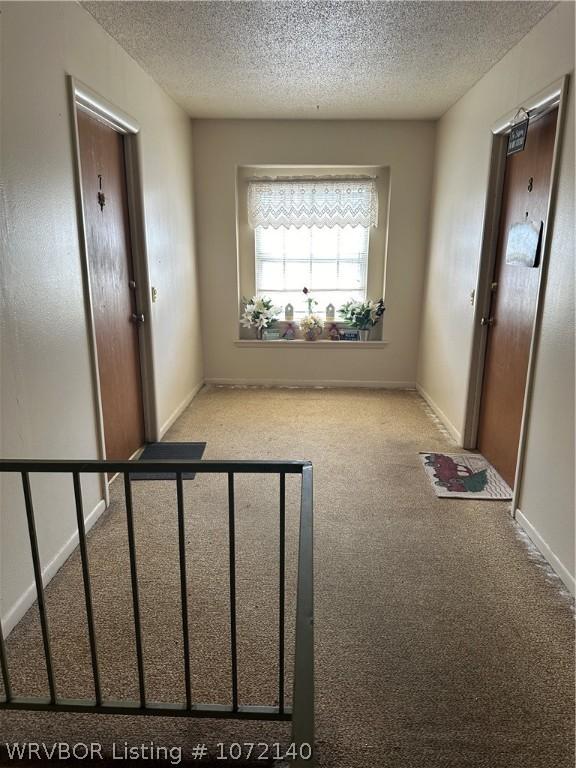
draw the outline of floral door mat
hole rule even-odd
[[[457,498],[503,500],[512,500],[512,490],[485,458],[478,454],[452,454],[421,452],[420,456],[426,473],[432,484],[436,495],[443,498]]]

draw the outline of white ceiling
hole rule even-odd
[[[83,6],[158,83],[193,117],[234,118],[437,118],[510,50],[556,3],[549,2],[428,2],[365,0],[285,0],[148,2],[82,2]]]

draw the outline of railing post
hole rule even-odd
[[[236,615],[236,573],[235,550],[235,507],[234,484],[234,474],[229,471],[228,476],[229,532],[229,569],[230,591],[230,628],[231,650],[232,694],[232,708],[235,713],[238,709],[238,684],[237,661],[237,638]]]
[[[78,472],[73,472],[73,483],[75,499],[80,551],[87,619],[94,685],[96,704],[100,706],[102,702],[97,653],[96,637],[89,571],[89,565],[87,549],[80,476]]]
[[[21,473],[24,496],[34,574],[44,651],[51,704],[56,703],[56,693],[49,637],[48,620],[44,597],[44,592],[42,574],[35,523],[33,504],[29,476],[28,472],[24,471]]]
[[[143,653],[142,632],[140,614],[138,581],[136,559],[136,553],[131,486],[129,472],[124,472],[124,484],[127,522],[130,564],[132,595],[138,672],[140,705],[142,708],[146,708],[145,679]]]
[[[5,701],[9,703],[12,699],[12,693],[7,656],[1,621],[0,622],[0,670],[2,677],[5,695]]]
[[[280,475],[280,498],[279,521],[279,626],[278,630],[279,634],[279,654],[278,677],[278,700],[279,712],[283,714],[285,706],[284,693],[285,637],[285,511],[286,507],[285,486],[286,475],[282,472]]]
[[[177,472],[176,476],[177,492],[178,522],[180,576],[182,618],[183,646],[186,704],[187,709],[191,709],[192,705],[190,659],[187,584],[186,552],[184,508],[183,477],[183,472]]]
[[[309,744],[314,751],[314,643],[313,620],[313,475],[311,463],[302,467],[302,480],[298,563],[296,630],[292,725],[292,741],[298,750],[302,744]],[[303,768],[312,766],[314,762],[314,753],[309,761],[298,759],[289,764]]]

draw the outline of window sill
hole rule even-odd
[[[309,341],[302,339],[298,339],[288,340],[284,339],[272,340],[262,340],[254,339],[250,340],[238,339],[234,341],[234,345],[242,348],[285,347],[287,346],[301,348],[315,348],[320,347],[323,349],[327,347],[342,348],[374,349],[386,347],[389,343],[388,341],[377,340],[371,341],[334,341],[327,339],[322,339],[314,341]]]

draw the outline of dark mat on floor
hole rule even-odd
[[[155,442],[147,445],[139,457],[137,461],[150,460],[200,460],[204,452],[206,446],[206,442]],[[151,472],[149,473],[131,473],[130,480],[175,480],[176,476],[174,472],[161,473]],[[191,472],[187,472],[183,474],[183,479],[189,480],[194,479],[195,474]]]

